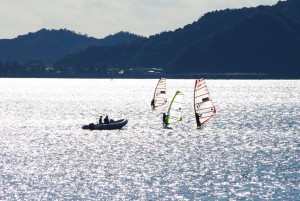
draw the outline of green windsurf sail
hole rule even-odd
[[[180,121],[182,121],[183,115],[183,105],[184,95],[182,92],[178,91],[177,91],[174,96],[172,100],[168,109],[168,111],[166,119],[166,123],[167,125],[176,123]]]

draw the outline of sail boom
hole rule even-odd
[[[209,109],[213,109],[215,107],[207,107],[209,108],[204,108],[196,109],[196,111],[199,111]]]

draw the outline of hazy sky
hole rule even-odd
[[[0,0],[0,38],[14,38],[19,35],[27,34],[29,32],[34,32],[42,28],[53,29],[65,28],[80,33],[99,38],[121,31],[128,31],[140,35],[147,36],[166,31],[174,30],[199,19],[205,13],[211,11],[232,8],[251,7],[259,5],[272,5],[278,2],[278,0]]]

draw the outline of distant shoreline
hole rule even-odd
[[[263,79],[291,79],[296,80],[300,79],[300,74],[290,75],[273,75],[254,73],[203,73],[181,74],[145,74],[139,75],[133,74],[135,75],[127,74],[31,74],[25,73],[21,74],[7,73],[0,73],[0,78],[59,78],[90,79],[156,79],[161,77],[165,77],[171,79],[196,79],[202,77],[209,79],[258,79],[256,80]]]

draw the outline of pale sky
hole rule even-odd
[[[44,28],[49,29],[58,29],[65,28],[79,33],[98,38],[102,38],[108,35],[116,33],[120,31],[126,31],[147,37],[164,31],[172,31],[191,23],[197,20],[206,13],[210,11],[221,10],[228,8],[233,8],[252,7],[260,5],[275,5],[280,0],[0,0],[0,39],[9,38],[14,38],[19,35],[23,35],[29,32],[35,32],[40,29]]]

